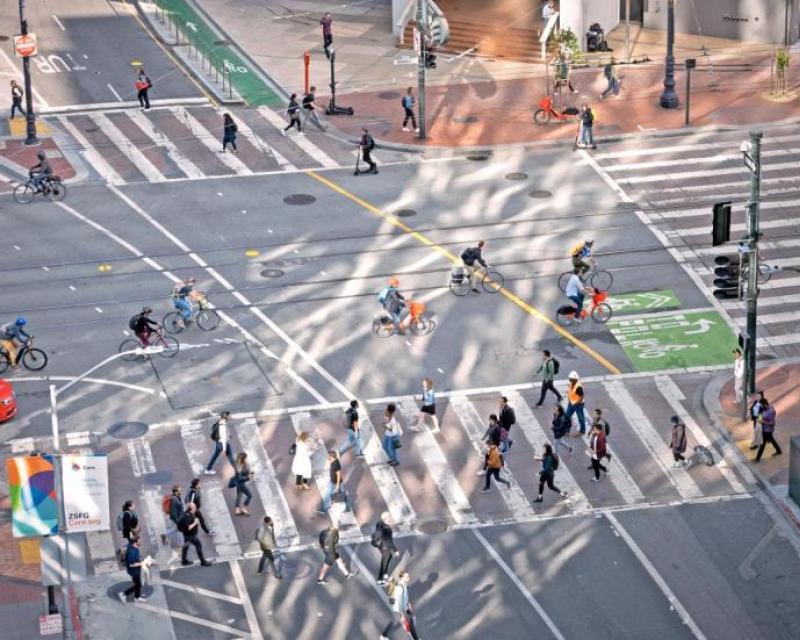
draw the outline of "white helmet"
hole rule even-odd
[[[578,373],[574,370],[569,373],[568,378],[570,380],[578,380],[579,378]]]

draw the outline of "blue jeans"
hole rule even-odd
[[[184,298],[176,298],[173,303],[176,309],[180,310],[182,316],[185,320],[189,320],[191,316],[192,312],[192,308],[188,301]]]
[[[581,128],[581,144],[588,146],[594,146],[594,143],[592,131],[592,125],[588,125],[588,126],[584,124]]]
[[[565,412],[566,417],[571,420],[572,415],[576,413],[578,417],[579,428],[581,435],[585,434],[586,429],[584,407],[583,403],[572,405],[574,404],[568,403],[567,408]]]
[[[505,439],[507,440],[502,440],[500,443],[499,449],[501,453],[505,455],[509,450],[512,442],[514,442],[509,438]]]
[[[213,466],[223,449],[223,443],[218,441],[215,444],[215,450],[210,459],[206,468],[207,470],[211,470]],[[226,443],[224,449],[225,447],[225,454],[231,465],[235,470],[235,463],[233,454],[232,449],[229,443]]]
[[[360,436],[360,432],[358,433],[350,429],[346,429],[347,438],[345,443],[342,444],[339,448],[339,454],[341,455],[350,450],[355,445],[357,455],[363,455],[363,444]]]
[[[236,486],[236,497],[235,506],[238,508],[240,505],[242,495],[245,495],[244,506],[248,506],[252,498],[252,493],[249,488],[245,482],[239,481]]]
[[[382,447],[390,461],[398,462],[398,457],[396,451],[396,445],[399,440],[399,437],[394,435],[388,434],[384,434],[382,441]]]
[[[326,491],[322,499],[321,510],[326,511],[330,510],[331,503],[336,487],[335,483],[329,481]],[[341,493],[344,495],[345,511],[352,511],[352,505],[344,488],[341,488]]]
[[[577,308],[576,315],[576,319],[580,319],[581,314],[583,306],[585,295],[579,294],[575,296],[569,296],[568,298],[576,304]]]

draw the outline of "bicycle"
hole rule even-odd
[[[559,122],[576,122],[580,113],[578,109],[571,107],[566,108],[559,113],[554,107],[553,100],[550,96],[546,96],[541,99],[533,116],[533,121],[539,125],[545,125],[553,120]]]
[[[599,270],[595,261],[591,270],[580,275],[581,281],[586,282],[588,279],[590,287],[605,291],[609,291],[613,283],[613,275],[608,270]],[[573,270],[564,272],[559,276],[558,285],[562,292],[566,292],[567,283],[574,272]]]
[[[162,358],[172,358],[178,353],[180,346],[178,340],[171,336],[165,335],[163,328],[160,327],[151,333],[151,335],[155,334],[155,339],[149,338],[150,342],[148,346],[152,346],[163,347],[158,353]],[[118,346],[118,353],[133,351],[143,348],[138,338],[127,338]],[[123,360],[129,362],[146,359],[149,355],[144,353],[127,353],[121,356]]]
[[[583,319],[589,314],[593,321],[602,324],[606,323],[612,318],[613,311],[610,305],[606,301],[608,292],[597,290],[593,293],[591,300],[590,308],[583,307],[580,317]],[[556,321],[563,326],[567,326],[577,321],[575,317],[577,309],[574,305],[561,305],[556,312]]]
[[[196,296],[195,299],[198,304],[197,308],[193,310],[191,318],[194,318],[195,322],[200,329],[204,331],[211,331],[217,328],[221,318],[215,309],[209,307],[205,296]],[[169,334],[176,334],[181,332],[188,327],[180,312],[176,310],[165,315],[162,321],[162,325]]]
[[[17,352],[15,364],[22,364],[27,370],[34,371],[40,371],[45,367],[48,361],[48,357],[43,350],[33,347],[33,338],[31,335]],[[4,347],[0,347],[0,374],[4,373],[12,364],[9,353]]]
[[[414,336],[426,335],[432,332],[435,326],[434,320],[428,318],[424,315],[426,308],[425,303],[409,300],[408,308],[410,316],[409,329]],[[385,338],[392,336],[398,331],[393,321],[385,311],[376,315],[372,324],[372,331],[380,337]]]
[[[451,292],[457,296],[463,296],[470,293],[471,288],[468,267],[458,266],[451,269],[451,276],[449,286]],[[486,268],[479,268],[479,271],[483,274],[479,277],[481,286],[486,293],[497,293],[504,287],[504,277],[500,272]]]
[[[36,194],[40,194],[49,201],[53,202],[63,200],[66,194],[66,186],[61,180],[60,176],[53,176],[45,177],[40,180],[38,186],[33,178],[29,178],[27,182],[23,184],[18,184],[13,191],[13,197],[16,202],[20,204],[27,204],[33,201]]]

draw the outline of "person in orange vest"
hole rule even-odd
[[[568,386],[567,391],[568,403],[565,415],[567,419],[572,420],[572,414],[577,413],[579,425],[579,431],[580,435],[584,435],[586,431],[585,415],[584,410],[584,392],[582,384],[576,371],[571,371],[568,377]]]
[[[138,72],[135,87],[137,90],[137,96],[141,108],[149,110],[150,106],[148,94],[149,88],[152,88],[152,83],[147,76],[143,67],[141,67]]]

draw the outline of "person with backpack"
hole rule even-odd
[[[255,534],[255,539],[259,544],[262,554],[259,562],[257,571],[259,575],[266,575],[265,571],[266,563],[269,562],[274,576],[278,579],[282,579],[282,574],[278,572],[274,554],[277,545],[274,530],[274,525],[272,520],[269,516],[265,516],[263,520],[259,525]]]
[[[229,113],[225,113],[223,116],[223,128],[222,153],[226,153],[227,145],[230,144],[234,153],[238,153],[236,142],[238,130],[238,127]]]
[[[353,399],[345,413],[346,440],[338,449],[339,457],[355,446],[356,450],[356,457],[361,458],[364,456],[363,449],[363,443],[360,432],[360,422],[358,410],[359,405],[358,400]]]
[[[413,93],[413,87],[408,87],[406,95],[401,98],[401,102],[405,116],[402,125],[402,130],[407,132],[410,130],[407,126],[409,119],[415,132],[419,132],[417,125],[413,108],[415,101]]]
[[[137,91],[137,97],[141,108],[145,110],[150,110],[150,104],[148,94],[149,89],[153,86],[143,67],[140,66],[135,83],[135,87]]]
[[[671,417],[672,428],[671,433],[670,448],[672,452],[674,460],[673,468],[677,468],[682,466],[686,469],[686,460],[683,454],[687,449],[686,426],[677,415]]]
[[[186,504],[195,504],[195,515],[199,521],[200,527],[206,534],[213,536],[213,532],[210,531],[204,518],[202,511],[202,499],[201,482],[200,478],[194,478],[191,482],[189,491],[186,497]]]
[[[429,416],[433,425],[432,433],[439,433],[440,429],[439,422],[436,413],[436,407],[435,394],[433,390],[433,381],[429,378],[424,378],[422,382],[422,404],[417,419],[417,429],[421,429],[421,425],[425,419],[425,416]]]
[[[554,483],[555,472],[558,468],[560,463],[558,456],[554,453],[553,448],[548,442],[544,446],[543,455],[539,458],[534,458],[541,461],[541,469],[539,473],[539,484],[538,495],[534,502],[543,502],[543,492],[545,484],[553,491],[559,493],[562,498],[566,499],[568,496],[567,492],[559,489]]]
[[[550,390],[555,394],[559,403],[562,401],[562,396],[554,385],[555,376],[559,373],[560,368],[560,364],[558,360],[552,356],[550,351],[546,349],[542,351],[543,359],[535,374],[541,376],[541,388],[539,401],[533,406],[538,408],[543,405],[547,391]]]
[[[407,571],[399,571],[397,578],[390,579],[387,585],[387,594],[393,614],[391,619],[382,630],[380,640],[388,640],[390,633],[399,626],[403,628],[414,640],[419,640],[415,625],[415,615],[409,597],[408,587],[410,580],[410,576]]]
[[[568,377],[568,384],[567,393],[568,403],[565,415],[571,422],[573,414],[577,414],[580,435],[584,435],[586,431],[585,408],[585,396],[583,387],[577,372],[573,370]]]
[[[605,434],[599,424],[593,424],[589,440],[589,453],[591,460],[591,468],[594,473],[593,482],[599,482],[600,478],[600,471],[603,471],[605,477],[608,472],[607,468],[601,464],[601,460],[607,455]]]
[[[382,447],[388,459],[389,466],[397,466],[399,463],[399,457],[396,450],[400,447],[400,438],[402,434],[402,430],[395,416],[396,410],[396,405],[390,402],[386,408],[384,414],[383,423],[384,433],[382,441]]]
[[[602,410],[598,408],[594,408],[592,415],[592,426],[597,425],[604,434],[606,439],[606,452],[605,456],[608,462],[611,463],[611,454],[607,451],[608,443],[608,438],[610,434],[610,426],[607,420],[603,417]]]
[[[345,505],[345,511],[352,511],[352,506],[343,485],[343,473],[340,459],[336,450],[329,450],[327,456],[329,480],[327,490],[323,495],[321,505],[316,511],[321,514],[326,514],[330,508],[334,496],[341,497]]]
[[[361,172],[357,166],[354,172],[354,175],[360,175],[360,173],[366,173],[377,174],[379,173],[376,162],[372,159],[371,154],[376,145],[374,139],[371,135],[366,127],[362,129],[362,135],[358,145],[362,159],[371,168],[366,172]]]
[[[151,307],[145,306],[140,313],[131,317],[129,321],[128,327],[138,338],[142,347],[146,347],[150,345],[150,338],[151,334],[157,331],[160,326],[158,322],[149,317],[152,312]]]
[[[572,423],[571,419],[566,416],[563,406],[560,404],[555,404],[554,409],[554,414],[551,425],[553,433],[555,451],[559,452],[562,447],[568,449],[571,455],[574,453],[574,448],[565,442],[564,438],[568,436],[571,429]]]
[[[140,529],[138,515],[134,509],[135,505],[133,500],[128,500],[123,505],[122,510],[117,516],[117,520],[116,524],[117,528],[121,533],[124,540],[129,543],[133,537],[137,537]]]
[[[603,70],[603,74],[607,82],[607,88],[600,94],[600,99],[604,100],[612,91],[616,96],[619,92],[620,82],[615,72],[613,61],[613,58],[612,61],[605,65]]]
[[[763,431],[762,426],[759,420],[763,407],[763,403],[766,399],[763,389],[757,395],[750,405],[748,412],[752,421],[753,429],[753,436],[749,448],[751,450],[757,449],[763,441]]]
[[[506,396],[502,396],[500,400],[500,412],[498,418],[501,428],[500,438],[501,446],[500,444],[501,453],[506,454],[514,442],[510,437],[511,429],[516,422],[516,418],[514,410],[509,404]]]
[[[181,552],[181,562],[182,566],[188,566],[194,563],[188,560],[188,551],[190,545],[194,546],[197,555],[202,567],[210,566],[212,563],[206,560],[203,553],[202,545],[198,536],[199,522],[195,514],[196,510],[196,506],[190,502],[178,523],[178,529],[183,535],[184,540]]]
[[[490,414],[489,419],[489,424],[481,439],[485,444],[490,445],[492,444],[499,447],[501,442],[501,426],[496,414]]]
[[[774,438],[774,433],[776,426],[776,420],[777,416],[775,408],[769,401],[764,398],[761,402],[762,407],[759,419],[762,429],[762,441],[753,462],[760,462],[762,456],[767,443],[770,443],[774,449],[773,456],[782,455],[782,450]]]
[[[577,146],[581,148],[585,148],[596,149],[596,145],[593,138],[593,129],[594,115],[588,104],[584,103],[581,108],[580,117],[580,142]]]
[[[399,291],[399,281],[396,277],[392,277],[387,281],[387,286],[382,289],[378,296],[378,300],[386,314],[389,316],[399,334],[403,335],[408,327],[410,320],[410,315],[406,313],[406,307],[405,298]]]
[[[371,545],[377,549],[381,555],[380,565],[377,576],[377,584],[382,586],[387,584],[389,576],[389,567],[392,557],[398,557],[400,552],[395,545],[393,535],[393,531],[389,523],[390,517],[389,512],[383,512],[380,517],[371,536]]]
[[[475,247],[470,247],[464,250],[461,254],[461,259],[468,271],[472,293],[479,294],[476,282],[477,274],[480,268],[475,264],[482,266],[484,270],[488,270],[488,265],[482,256],[482,251],[486,244],[484,240],[480,240]]]
[[[135,602],[140,603],[147,602],[147,598],[141,595],[142,582],[141,577],[141,571],[143,563],[140,550],[140,540],[137,534],[129,539],[125,554],[125,559],[126,571],[133,581],[133,585],[124,591],[118,592],[117,596],[124,605],[127,601],[127,596],[134,594]]]
[[[493,475],[496,481],[504,484],[510,488],[511,484],[508,480],[501,477],[500,472],[504,465],[504,461],[503,456],[497,445],[491,442],[485,456],[485,462],[484,466],[485,472],[485,483],[481,493],[489,492],[491,489],[491,479]]]
[[[327,585],[326,575],[335,562],[347,580],[359,574],[357,569],[349,571],[339,553],[339,531],[335,524],[331,524],[328,528],[324,529],[319,535],[318,542],[323,554],[323,563],[316,584],[321,585]]]
[[[281,131],[284,136],[294,125],[297,128],[298,134],[302,134],[302,131],[300,117],[300,107],[297,101],[297,93],[291,93],[286,112],[289,119],[288,125]]]
[[[231,445],[229,441],[229,429],[230,411],[222,411],[217,420],[212,426],[210,437],[215,443],[215,450],[210,459],[204,472],[207,475],[214,475],[217,473],[212,468],[220,454],[224,451],[227,458],[234,470],[236,469],[236,465]]]

